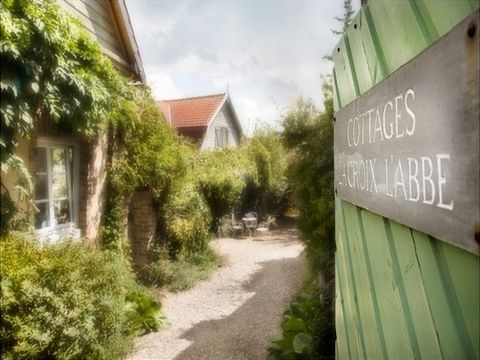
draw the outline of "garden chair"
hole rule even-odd
[[[239,220],[236,220],[235,217],[234,213],[232,213],[232,222],[233,234],[234,236],[237,231],[241,231],[243,236],[245,230],[243,221]]]
[[[260,231],[262,233],[268,231],[269,231],[270,225],[276,223],[276,219],[274,217],[270,216],[269,216],[266,221],[259,223],[256,229],[256,231]]]

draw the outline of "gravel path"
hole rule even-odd
[[[135,353],[128,359],[133,360],[159,359],[190,360],[204,359],[209,360],[246,359],[253,360],[266,358],[268,342],[270,338],[281,334],[280,322],[288,304],[300,289],[306,274],[306,267],[302,244],[298,241],[296,229],[284,229],[272,231],[265,235],[249,238],[223,239],[213,240],[212,245],[228,258],[226,264],[216,272],[211,280],[202,282],[185,292],[175,294],[169,293],[162,298],[162,311],[173,325],[167,329],[138,338],[135,343]]]

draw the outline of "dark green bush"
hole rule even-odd
[[[134,292],[125,297],[131,309],[129,316],[129,325],[130,333],[134,334],[138,336],[157,331],[163,327],[167,326],[169,324],[167,320],[160,311],[161,309],[161,302],[149,296],[143,292]]]
[[[165,248],[169,251],[167,258],[174,260],[182,257],[186,258],[195,253],[204,251],[208,246],[210,225],[211,221],[210,210],[196,187],[196,181],[191,177],[180,178],[169,190],[162,203],[158,211],[159,221],[159,227],[157,234],[159,238],[157,246]]]
[[[134,277],[124,259],[114,252],[97,250],[92,244],[82,241],[64,241],[59,243],[41,245],[34,239],[27,238],[24,234],[12,233],[7,237],[1,237],[0,248],[2,256],[1,269],[1,325],[2,359],[43,359],[47,358],[64,359],[105,359],[120,358],[126,355],[131,348],[133,336],[144,331],[137,326],[132,326],[132,322],[141,315],[144,319],[158,314],[158,305],[147,315],[138,309],[138,302],[132,294],[145,293],[135,282]],[[154,324],[148,324],[148,331],[159,327]]]
[[[144,274],[144,282],[149,285],[153,285],[163,289],[167,289],[174,292],[183,291],[193,287],[199,281],[208,279],[214,271],[224,263],[224,258],[218,254],[208,245],[204,250],[192,254],[187,258],[181,257],[173,261],[163,258],[149,264]]]
[[[299,99],[288,112],[282,122],[284,129],[282,136],[282,141],[286,149],[290,150],[289,159],[289,165],[286,174],[291,187],[293,200],[298,213],[297,225],[301,233],[300,239],[305,243],[307,255],[312,272],[315,276],[322,275],[325,282],[321,289],[322,301],[322,310],[317,312],[315,319],[315,333],[312,359],[330,359],[335,357],[335,329],[334,308],[335,276],[334,263],[335,241],[334,171],[333,137],[334,131],[332,86],[328,79],[323,86],[325,97],[325,110],[321,112],[317,111],[312,102]]]
[[[282,324],[282,336],[271,339],[268,352],[267,360],[279,360],[283,359],[300,360],[313,359],[314,343],[316,324],[315,318],[320,310],[320,301],[309,293],[299,295],[290,305],[288,309],[284,314]]]
[[[225,215],[230,213],[240,205],[242,193],[245,189],[246,183],[245,179],[249,176],[253,176],[255,170],[252,164],[246,155],[245,148],[242,146],[237,148],[226,148],[221,151],[205,151],[200,154],[195,165],[195,171],[198,176],[199,185],[201,192],[205,199],[210,209],[212,215],[211,232],[216,234],[220,219]]]

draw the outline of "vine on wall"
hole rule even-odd
[[[106,120],[116,105],[118,99],[127,96],[129,91],[126,80],[118,75],[111,62],[102,52],[98,44],[86,34],[79,20],[62,10],[54,1],[32,0],[3,0],[0,5],[1,57],[1,104],[0,109],[2,130],[0,141],[2,177],[10,171],[16,171],[24,181],[16,184],[23,201],[30,199],[33,188],[31,177],[21,158],[15,155],[19,138],[30,139],[36,124],[41,120],[54,122],[59,129],[79,134],[88,137],[92,137],[105,129]],[[12,226],[16,211],[11,206],[12,200],[2,180],[2,216],[4,207],[8,210],[7,222],[2,220],[2,234]]]

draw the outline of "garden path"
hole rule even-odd
[[[271,337],[281,335],[281,321],[288,304],[299,291],[307,273],[303,246],[298,240],[298,232],[294,228],[280,226],[279,230],[274,230],[256,237],[230,238],[213,240],[212,245],[228,258],[226,264],[217,271],[211,279],[200,283],[190,290],[179,293],[168,293],[162,299],[162,310],[172,325],[167,329],[138,338],[135,343],[135,352],[128,360],[170,359],[177,360],[217,359],[222,360],[235,359],[262,360],[266,359],[268,342]]]

